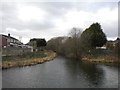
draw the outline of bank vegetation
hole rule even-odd
[[[43,63],[49,61],[53,60],[57,55],[55,52],[51,51],[39,51],[41,52],[28,53],[21,56],[13,56],[3,57],[2,64],[0,64],[0,68],[5,69],[13,67],[17,67],[30,66]]]
[[[114,48],[112,49],[109,48],[105,49],[96,49],[96,47],[102,47],[102,46],[107,44],[107,39],[105,34],[102,29],[100,24],[98,23],[93,23],[90,27],[86,29],[82,32],[83,31],[79,28],[72,28],[68,35],[67,36],[57,37],[53,38],[47,42],[47,47],[45,47],[49,50],[52,50],[59,54],[69,58],[72,58],[83,61],[102,62],[106,62],[113,63],[119,62],[118,59],[119,54],[118,50],[120,45],[118,39],[118,42]]]

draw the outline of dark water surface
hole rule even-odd
[[[55,60],[41,64],[40,64],[33,66],[19,67],[8,69],[2,71],[2,75],[3,81],[2,79],[3,84],[3,88],[95,88],[117,88],[118,86],[118,68],[113,66],[103,65],[105,64],[99,64],[87,63],[65,58],[61,57],[57,57]]]

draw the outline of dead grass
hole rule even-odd
[[[119,61],[118,62],[118,57],[117,56],[109,55],[105,55],[103,56],[104,55],[97,57],[93,58],[95,57],[83,57],[82,60],[85,61],[95,62],[108,63],[118,63]]]
[[[8,61],[7,59],[7,61],[3,61],[2,64],[3,65],[0,65],[1,68],[4,69],[14,67],[20,66],[18,67],[25,66],[30,66],[42,63],[44,63],[44,62],[52,60],[57,56],[55,52],[49,51],[50,52],[45,52],[46,56],[46,57],[41,58],[37,58],[24,60],[17,60],[13,61],[12,59],[12,61]]]

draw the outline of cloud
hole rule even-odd
[[[82,11],[84,10],[79,11],[75,8],[72,9],[67,11],[63,18],[56,19],[55,22],[56,28],[59,29],[63,30],[63,31],[73,27],[79,27],[83,29],[84,30],[89,27],[92,23],[99,22],[101,25],[103,30],[109,38],[110,37],[117,37],[118,29],[117,30],[118,26],[118,8],[116,7],[112,9],[108,8],[103,8],[99,10],[95,13],[94,12],[90,12]]]
[[[48,40],[53,37],[59,36],[63,36],[68,34],[71,29],[71,28],[75,27],[83,29],[82,30],[82,31],[89,27],[92,23],[97,22],[99,22],[101,25],[103,30],[109,38],[112,38],[117,37],[118,29],[118,10],[117,3],[112,2],[112,3],[107,2],[109,3],[104,2],[100,3],[92,2],[93,3],[77,2],[36,2],[38,3],[34,2],[4,2],[3,1],[2,6],[0,9],[0,17],[2,17],[2,28],[1,33],[5,34],[10,33],[14,36],[14,37],[19,38],[19,36],[22,36],[23,39],[21,40],[25,43],[27,43],[28,42],[30,38],[36,38],[40,37],[41,38],[45,38]]]
[[[28,4],[27,5],[22,4],[8,3],[4,3],[2,8],[3,14],[2,19],[3,17],[3,31],[4,33],[7,27],[12,28],[14,28],[20,30],[30,29],[33,30],[46,29],[51,27],[54,26],[51,22],[50,24],[50,20],[49,22],[50,18],[48,21],[46,17],[49,17],[46,15],[48,15],[46,11],[42,9],[35,6],[32,6]]]
[[[18,12],[18,18],[24,22],[39,21],[37,22],[42,23],[44,20],[47,14],[48,13],[43,10],[37,7],[29,6],[21,6],[17,8],[19,9]]]

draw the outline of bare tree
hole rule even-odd
[[[72,44],[72,49],[74,54],[76,58],[77,59],[81,58],[81,54],[80,45],[80,39],[81,33],[81,29],[77,28],[72,28],[71,32],[69,33],[72,39],[72,43],[71,46]]]
[[[46,47],[50,48],[58,53],[62,54],[68,57],[76,58],[77,59],[81,59],[81,50],[80,43],[81,29],[77,28],[72,28],[69,34],[67,35],[69,36],[61,37],[57,37],[48,41],[47,45],[49,45]]]

